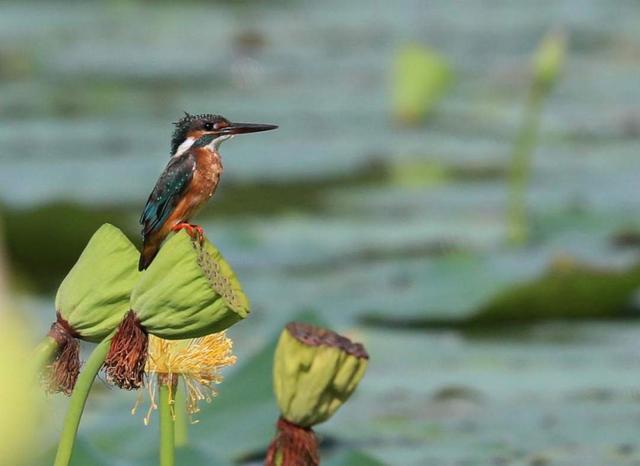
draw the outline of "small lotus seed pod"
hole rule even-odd
[[[204,238],[203,243],[193,240],[183,231],[169,237],[152,263],[142,274],[131,294],[130,309],[115,334],[105,363],[108,379],[120,388],[137,389],[142,385],[147,352],[148,333],[167,340],[195,338],[222,331],[249,315],[249,304],[234,273],[216,248]]]
[[[265,465],[270,466],[315,466],[319,464],[318,446],[312,427],[329,419],[351,395],[364,375],[368,361],[368,355],[362,344],[352,342],[347,338],[329,330],[303,323],[295,322],[287,325],[281,334],[275,353],[273,375],[276,398],[282,415],[277,424],[277,433],[268,450]]]
[[[350,397],[365,373],[368,361],[368,355],[362,344],[352,342],[347,338],[329,330],[298,322],[287,324],[279,339],[274,361],[274,387],[278,404],[283,415],[287,420],[301,426],[309,427],[325,421]]]
[[[119,229],[106,223],[94,233],[78,260],[59,287],[55,300],[56,318],[47,336],[57,344],[57,354],[52,364],[48,366],[46,379],[49,391],[69,394],[73,388],[80,368],[78,339],[94,342],[99,342],[115,329],[129,308],[129,297],[134,284],[139,276],[136,263],[139,252]]]

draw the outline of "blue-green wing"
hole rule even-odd
[[[188,151],[185,153],[171,159],[156,184],[148,199],[140,218],[140,222],[143,226],[142,231],[144,238],[161,228],[179,201],[192,180],[195,167],[195,157]]]

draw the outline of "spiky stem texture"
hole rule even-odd
[[[112,336],[110,335],[97,345],[84,366],[83,370],[78,378],[70,399],[55,459],[54,466],[68,466],[71,458],[76,437],[80,421],[86,402],[89,393],[95,378],[103,364],[109,348]]]

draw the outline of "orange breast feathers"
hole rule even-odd
[[[218,185],[223,168],[220,155],[216,152],[207,148],[199,148],[195,150],[196,164],[192,181],[185,195],[183,208],[184,210],[183,218],[185,222],[198,211],[215,192]]]

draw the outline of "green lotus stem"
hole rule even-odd
[[[533,80],[527,102],[524,119],[513,148],[512,160],[510,174],[510,186],[508,212],[508,239],[512,245],[521,245],[527,242],[529,236],[526,207],[526,196],[530,175],[531,157],[536,145],[543,103],[550,93],[558,80],[566,60],[567,44],[567,38],[563,31],[556,30],[546,34],[535,52],[532,63]]]
[[[175,421],[173,413],[173,401],[172,396],[177,385],[177,377],[164,374],[158,374],[159,398],[159,406],[158,406],[160,421],[160,457],[159,466],[175,466]]]
[[[33,370],[36,374],[43,370],[46,365],[51,362],[59,348],[58,342],[50,336],[46,336],[37,346],[33,354]]]
[[[525,117],[516,139],[512,154],[509,181],[509,190],[507,220],[508,224],[508,241],[514,245],[521,245],[527,242],[529,234],[527,218],[526,197],[529,183],[531,167],[531,157],[537,141],[538,130],[540,123],[540,118],[543,102],[548,93],[548,88],[534,83],[527,102]]]
[[[175,399],[174,405],[175,419],[175,446],[178,448],[186,446],[188,442],[188,427],[189,421],[187,413],[185,387],[178,384],[174,395]]]
[[[78,378],[70,399],[55,459],[54,466],[69,466],[78,429],[87,398],[94,381],[104,361],[110,346],[111,338],[113,333],[98,344],[86,362]]]

